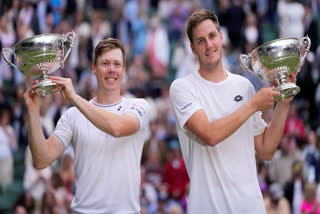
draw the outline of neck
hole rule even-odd
[[[200,65],[199,72],[200,76],[205,79],[212,82],[217,83],[224,81],[227,77],[227,74],[223,68],[222,64],[220,64],[214,67],[215,68],[203,66]]]
[[[97,95],[94,99],[95,102],[102,105],[108,105],[116,103],[120,100],[121,96],[119,91],[111,91],[107,92],[103,91],[99,91],[98,90]]]

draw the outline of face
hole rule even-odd
[[[208,19],[201,22],[194,28],[192,32],[193,37],[193,41],[191,44],[191,48],[193,52],[199,58],[200,67],[211,67],[213,68],[221,64],[222,50],[222,41],[223,43],[222,33],[218,31],[216,26],[212,20]]]
[[[125,74],[125,70],[122,53],[120,49],[113,49],[104,52],[98,57],[96,65],[93,65],[93,71],[96,76],[99,90],[100,89],[110,91],[114,91],[119,90],[120,92],[121,84],[122,80]]]

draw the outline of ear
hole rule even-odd
[[[221,31],[219,33],[221,41],[221,44],[223,44],[223,35]]]
[[[190,42],[190,47],[192,51],[193,54],[196,55],[194,48],[193,43]]]
[[[94,63],[93,62],[91,66],[93,74],[96,75],[96,67]]]

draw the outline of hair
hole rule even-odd
[[[96,66],[97,60],[105,51],[109,51],[115,49],[120,49],[122,53],[124,67],[125,65],[125,50],[121,42],[117,39],[112,38],[108,38],[99,42],[95,49],[94,56],[94,63]]]
[[[316,194],[317,184],[315,183],[307,183],[305,186],[304,190],[304,194],[305,200],[312,203],[316,196]]]
[[[195,27],[200,23],[205,20],[209,19],[213,21],[213,22],[216,26],[218,31],[220,32],[220,27],[218,19],[216,15],[213,11],[204,9],[200,9],[200,10],[195,11],[188,19],[186,23],[186,31],[189,39],[192,44],[193,42],[193,37],[192,32]]]

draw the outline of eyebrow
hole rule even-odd
[[[199,41],[201,39],[205,38],[205,36],[200,36],[202,37],[194,38],[194,41]],[[217,35],[218,33],[214,31],[210,32],[208,35],[214,34],[212,35]]]

